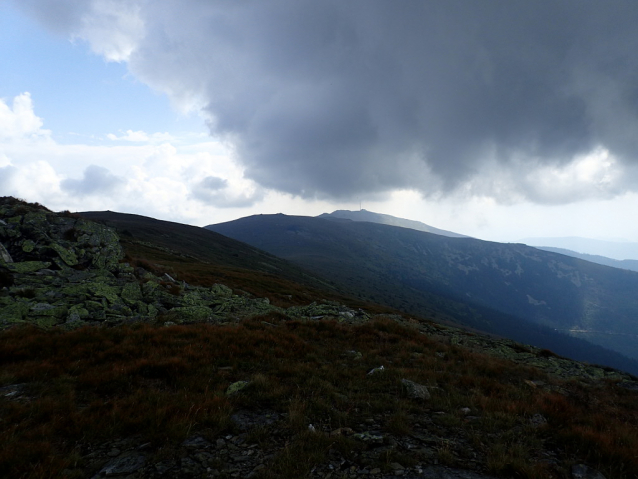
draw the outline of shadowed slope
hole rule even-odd
[[[556,337],[554,333],[539,326],[563,330],[624,354],[637,356],[634,335],[638,333],[638,300],[634,293],[638,288],[638,274],[538,250],[524,245],[494,243],[468,238],[453,238],[379,224],[279,215],[260,215],[206,227],[275,254],[332,279],[351,292],[411,313],[436,318],[436,311],[443,311],[474,327],[523,340],[539,336]],[[534,326],[518,321],[514,317],[526,319],[539,325]],[[582,348],[575,343],[570,347],[572,355]]]

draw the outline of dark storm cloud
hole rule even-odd
[[[211,118],[210,131],[232,141],[247,176],[264,186],[304,196],[347,197],[402,188],[415,188],[426,194],[446,193],[487,174],[507,173],[503,178],[516,182],[516,173],[550,165],[560,167],[597,147],[607,148],[624,166],[635,162],[638,140],[638,1],[525,0],[347,1],[340,0],[218,1],[202,0],[158,2],[138,2],[145,27],[144,36],[129,58],[129,68],[139,78],[176,99],[200,98]],[[535,197],[527,181],[509,186],[528,198]],[[614,193],[631,185],[614,185]]]
[[[84,196],[96,194],[100,195],[113,193],[118,187],[122,186],[126,183],[125,179],[112,174],[108,169],[94,165],[91,165],[84,170],[83,178],[79,180],[75,179],[66,179],[61,182],[61,188],[68,193],[79,196]]]

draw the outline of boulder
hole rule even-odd
[[[408,397],[413,399],[428,400],[432,397],[431,396],[426,386],[417,383],[407,379],[402,379],[401,382],[407,393]]]

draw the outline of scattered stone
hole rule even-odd
[[[571,470],[572,478],[575,479],[606,479],[604,475],[597,471],[583,464],[573,465]]]
[[[364,432],[362,433],[356,433],[353,437],[367,444],[372,445],[379,445],[383,444],[384,440],[383,436],[375,434],[368,432]]]
[[[530,424],[531,422],[532,427],[537,428],[547,425],[547,419],[543,416],[542,415],[537,413],[533,415],[530,419]]]
[[[402,379],[401,382],[404,388],[406,389],[408,397],[413,399],[430,400],[431,396],[426,386],[419,384],[407,379]]]
[[[231,396],[236,394],[247,387],[250,383],[249,381],[238,381],[228,386],[226,393],[227,396]]]
[[[354,432],[351,428],[345,427],[344,428],[340,428],[332,431],[329,436],[349,436],[353,434]]]
[[[140,469],[144,466],[146,461],[145,456],[134,453],[123,455],[106,464],[99,473],[98,477],[100,475],[108,477],[126,474],[130,474]]]
[[[247,431],[256,427],[267,427],[274,424],[280,420],[280,415],[273,411],[266,410],[259,412],[242,410],[232,415],[231,420],[243,431]]]
[[[348,351],[347,350],[345,354],[353,360],[356,361],[361,360],[363,357],[362,353],[358,351],[352,350]]]
[[[113,448],[106,454],[110,457],[115,457],[119,456],[121,452],[119,449],[115,448]]]
[[[211,444],[207,440],[200,436],[191,436],[185,440],[182,444],[184,447],[191,448],[200,448],[200,449],[209,447]]]
[[[381,366],[374,368],[367,373],[368,376],[373,375],[380,372],[384,371],[384,367],[382,364]]]

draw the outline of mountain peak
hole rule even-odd
[[[416,230],[448,237],[467,237],[467,236],[453,232],[440,229],[418,221],[410,220],[389,215],[369,211],[364,209],[357,210],[359,211],[343,210],[337,210],[331,213],[324,213],[318,217],[328,219],[347,219],[353,221],[359,221],[383,224]]]

